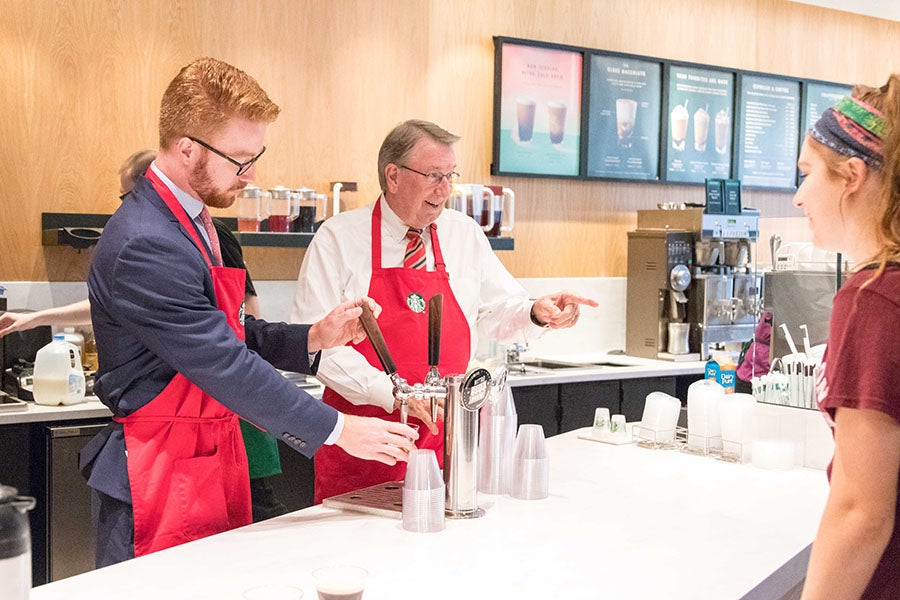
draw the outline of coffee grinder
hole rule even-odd
[[[628,233],[628,254],[626,312],[626,351],[627,355],[651,358],[672,358],[690,353],[686,342],[688,296],[692,278],[691,274],[693,235],[690,231],[664,228],[639,229]]]

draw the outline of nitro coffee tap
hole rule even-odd
[[[464,374],[455,374],[442,377],[438,369],[439,360],[442,296],[437,294],[429,300],[429,368],[424,382],[411,385],[399,375],[373,314],[367,305],[362,305],[361,324],[381,363],[394,385],[394,397],[399,401],[401,422],[406,424],[408,416],[408,404],[411,399],[431,401],[431,418],[436,422],[440,405],[444,403],[444,462],[443,475],[446,488],[445,514],[451,518],[476,518],[484,515],[484,510],[477,505],[477,466],[479,411],[489,396],[492,385],[491,375],[486,369],[478,368]]]
[[[388,374],[394,386],[393,394],[400,404],[400,419],[402,424],[407,424],[408,416],[408,403],[410,399],[422,395],[422,385],[418,383],[419,389],[414,386],[410,386],[407,381],[397,373],[396,366],[391,356],[386,343],[374,316],[368,305],[364,303],[361,305],[362,311],[360,318],[361,324],[386,374]]]

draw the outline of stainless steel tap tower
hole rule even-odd
[[[479,410],[489,397],[491,386],[491,374],[486,369],[478,368],[467,373],[442,377],[438,370],[440,351],[440,332],[442,316],[442,295],[436,295],[428,300],[429,318],[428,363],[429,367],[424,383],[410,384],[399,375],[374,316],[367,305],[362,305],[361,323],[384,369],[394,383],[394,395],[400,404],[400,421],[405,424],[408,417],[408,404],[410,400],[430,399],[432,420],[437,421],[439,402],[444,399],[444,419],[445,425],[443,475],[446,489],[445,516],[452,518],[476,518],[484,515],[484,510],[477,506],[478,473],[477,466]]]
[[[487,370],[479,368],[471,371],[466,375],[451,375],[444,378],[446,388],[443,473],[446,491],[445,516],[452,518],[476,518],[484,515],[484,510],[477,506],[478,480],[477,466],[479,410],[487,399],[491,388],[491,376]]]

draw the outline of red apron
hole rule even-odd
[[[434,223],[429,228],[435,260],[435,271],[402,268],[383,268],[381,240],[381,198],[374,205],[371,225],[372,249],[372,275],[368,293],[383,309],[378,322],[399,374],[411,384],[423,382],[428,369],[427,335],[428,325],[427,300],[437,294],[443,294],[443,318],[439,369],[442,375],[465,373],[470,357],[470,327],[451,289]],[[399,481],[405,477],[406,463],[400,462],[393,466],[352,457],[336,445],[321,446],[315,455],[315,503],[325,498],[389,481]],[[399,422],[399,410],[386,415],[380,406],[352,404],[332,389],[326,388],[322,397],[325,403],[346,414],[376,417]],[[410,422],[420,424],[417,448],[434,448],[440,465],[443,460],[443,421],[438,423],[439,433],[433,436],[419,419],[410,416]],[[366,340],[354,346],[371,364],[380,369],[381,365],[370,342]]]
[[[252,517],[247,458],[238,422],[238,417],[178,372],[163,391],[149,403],[127,416],[115,420],[123,424],[134,518],[134,543],[136,557],[251,523]],[[243,269],[213,266],[189,218],[174,196],[153,171],[146,173],[157,192],[199,248],[211,270],[217,305],[226,314],[228,323],[240,339],[244,339],[242,303],[244,299],[245,273]]]

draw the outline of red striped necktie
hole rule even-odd
[[[204,205],[199,215],[200,220],[209,238],[209,243],[212,254],[211,258],[214,266],[222,266],[223,264],[220,246],[218,236],[210,214],[206,206]]]
[[[405,236],[409,240],[406,248],[403,267],[415,269],[425,269],[426,263],[426,255],[424,242],[421,234],[423,230],[410,228]]]

